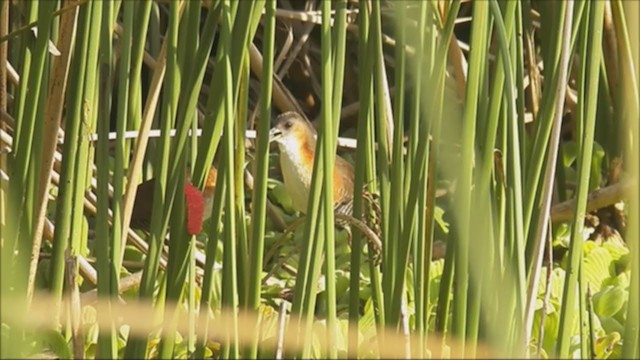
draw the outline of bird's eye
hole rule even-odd
[[[292,122],[290,121],[288,121],[284,123],[285,130],[286,129],[290,129],[292,126]]]

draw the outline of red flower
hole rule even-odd
[[[184,190],[185,192],[185,198],[187,209],[186,218],[187,216],[187,231],[189,235],[196,235],[202,231],[202,227],[205,203],[202,193],[194,186],[189,181],[185,186]]]

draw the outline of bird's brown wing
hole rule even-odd
[[[333,191],[334,207],[338,207],[340,204],[352,202],[353,198],[354,170],[352,165],[341,157],[336,155],[336,158],[334,172],[334,186]],[[352,215],[351,211],[344,214]]]

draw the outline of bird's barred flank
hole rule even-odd
[[[376,235],[376,238],[372,238],[365,232],[363,232],[368,241],[367,241],[374,265],[380,265],[382,258],[382,249],[380,239],[382,234],[381,227],[381,209],[378,194],[370,192],[366,188],[362,190],[363,204],[362,215],[364,224],[372,233]],[[339,204],[334,209],[335,213],[351,217],[353,216],[353,197],[349,200]],[[351,225],[348,218],[340,218],[335,221],[337,226],[342,228],[347,232],[349,244],[351,247],[352,234]]]

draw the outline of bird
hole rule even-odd
[[[316,139],[316,132],[312,125],[296,111],[289,111],[279,115],[269,133],[269,141],[277,143],[280,154],[280,165],[285,187],[292,201],[293,209],[306,214],[315,157]],[[351,216],[353,212],[354,186],[355,173],[352,164],[340,156],[336,154],[333,177],[333,201],[335,213]],[[363,188],[365,224],[380,238],[380,210],[378,197]],[[336,219],[336,224],[348,232],[349,244],[351,240],[351,232],[349,224],[340,219]],[[373,252],[375,262],[379,262],[381,248],[379,243],[369,247]]]

